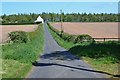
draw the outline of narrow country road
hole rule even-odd
[[[104,76],[100,73],[97,72],[89,67],[89,65],[88,65],[77,57],[71,54],[63,48],[59,46],[55,40],[53,38],[49,31],[48,32],[47,24],[44,24],[45,36],[45,45],[44,52],[40,57],[40,61],[39,61],[35,63],[34,62],[34,67],[28,76],[28,78],[103,78]]]

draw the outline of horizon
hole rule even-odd
[[[11,14],[4,14],[0,15],[0,16],[7,15],[5,16],[13,15],[24,14],[22,15],[26,14],[24,15],[36,14],[40,14],[45,13],[43,12],[41,13],[23,13]],[[84,13],[86,14],[116,14],[117,16],[118,13]],[[66,14],[85,14],[83,13],[78,13],[80,12],[76,13],[63,13]],[[49,15],[49,13],[60,14],[60,13],[48,12]]]
[[[15,15],[20,14],[29,14],[31,13],[40,14],[44,12],[47,13],[60,13],[61,8],[63,13],[64,12],[65,14],[69,13],[67,14],[76,13],[81,13],[79,14],[85,13],[89,14],[89,13],[93,14],[93,13],[97,14],[104,13],[110,14],[110,13],[114,14],[118,14],[118,3],[116,2],[3,2],[2,5],[2,14],[0,15],[4,15],[4,14],[8,15],[17,14]],[[34,6],[31,6],[32,5]]]

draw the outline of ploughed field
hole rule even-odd
[[[63,22],[62,24],[64,32],[75,35],[83,34],[87,34],[93,37],[94,38],[118,38],[118,22]],[[57,23],[51,23],[52,26],[60,31],[61,29],[61,23],[59,22],[55,22]]]
[[[30,32],[35,30],[36,28],[37,30],[38,25],[0,25],[0,35],[1,33],[0,38],[0,43],[2,43],[8,40],[9,39],[8,34],[9,33],[15,31],[21,31]]]

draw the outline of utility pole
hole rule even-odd
[[[61,22],[61,38],[62,36],[63,30],[62,19],[62,10],[60,10],[61,16],[60,18]]]

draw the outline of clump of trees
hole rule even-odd
[[[119,14],[115,14],[109,13],[111,14],[104,13],[98,14],[92,13],[94,14],[88,13],[90,14],[85,13],[79,14],[81,13],[65,13],[67,14],[63,13],[62,14],[54,13],[46,13],[44,12],[40,14],[31,13],[29,14],[19,14],[5,15],[5,14],[1,16],[3,25],[5,23],[33,23],[36,18],[40,15],[45,21],[54,22],[59,22],[61,21],[60,16],[62,16],[62,21],[65,22],[119,22],[120,20],[118,18]]]

